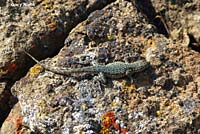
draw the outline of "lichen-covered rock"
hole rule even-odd
[[[199,51],[200,46],[198,45],[200,41],[199,31],[198,29],[200,28],[198,24],[200,23],[200,19],[199,14],[200,16],[199,7],[200,1],[198,0],[184,0],[170,1],[160,0],[159,2],[156,0],[151,0],[152,7],[155,11],[155,14],[165,23],[169,35],[172,39],[180,42],[182,46],[188,47],[190,45],[194,46],[194,49],[198,49]],[[144,7],[147,5],[143,5]],[[150,14],[149,17],[151,17]],[[150,18],[153,19],[155,18]]]
[[[111,2],[111,0],[107,1],[102,0],[98,1],[91,1],[81,0],[75,1],[71,0],[64,2],[60,0],[56,1],[49,1],[46,0],[38,2],[33,1],[31,6],[27,6],[32,3],[28,2],[26,3],[27,5],[21,6],[19,5],[25,3],[25,2],[17,1],[13,3],[12,1],[7,1],[7,7],[3,7],[1,10],[2,20],[3,23],[0,24],[0,30],[2,31],[0,34],[0,51],[1,49],[0,58],[0,76],[8,77],[14,79],[16,79],[22,76],[20,70],[25,68],[28,66],[24,66],[28,63],[27,58],[21,50],[26,49],[32,53],[37,52],[36,57],[43,58],[51,55],[57,52],[64,44],[64,40],[68,33],[74,26],[87,17],[89,13],[96,9],[101,8],[107,4]]]
[[[23,124],[23,117],[21,112],[21,108],[19,103],[17,103],[13,108],[3,124],[0,131],[1,134],[30,134],[31,131],[26,127]]]
[[[142,87],[140,86],[150,85],[150,79],[147,72],[145,73],[136,75],[133,80],[136,84],[133,86],[128,79],[115,80],[107,79],[107,83],[103,83],[96,75],[88,73],[76,74],[72,74],[72,76],[60,76],[47,71],[43,72],[37,65],[32,67],[26,77],[22,79],[15,84],[16,88],[12,90],[14,94],[18,96],[24,115],[25,123],[29,126],[32,131],[46,133],[80,133],[82,130],[86,133],[97,133],[106,131],[115,132],[119,131],[123,132],[128,131],[126,123],[127,114],[126,107],[126,93],[130,90],[134,90],[135,86]],[[61,50],[59,54],[50,61],[46,61],[45,63],[54,66],[58,66],[68,68],[73,68],[92,65],[93,61],[97,61],[100,64],[105,64],[117,61],[127,61],[132,62],[143,58],[143,51],[148,48],[145,45],[146,36],[152,37],[156,28],[147,23],[147,22],[141,14],[137,14],[136,8],[130,2],[122,1],[120,0],[108,6],[102,10],[97,11],[91,14],[84,22],[80,24],[73,30],[65,41],[65,47]],[[105,112],[113,111],[112,119],[108,122],[101,124],[101,117]],[[114,126],[114,129],[109,129],[109,126]],[[108,119],[112,117],[104,117]]]
[[[22,49],[26,49],[28,51],[32,53],[39,59],[51,56],[58,52],[61,47],[64,46],[64,41],[67,35],[73,27],[86,18],[89,14],[95,10],[102,8],[114,0],[100,0],[96,1],[80,0],[69,0],[65,1],[59,0],[54,1],[44,0],[36,0],[32,1],[26,0],[10,0],[4,1],[1,0],[0,5],[0,57],[0,81],[6,81],[7,85],[5,89],[2,88],[2,90],[8,90],[1,92],[0,96],[3,96],[7,103],[6,104],[4,100],[0,100],[0,113],[4,113],[3,116],[7,115],[10,109],[6,110],[9,104],[10,105],[6,98],[10,98],[11,94],[5,94],[6,92],[10,92],[10,88],[14,82],[24,76],[30,66],[33,62],[23,53]]]
[[[99,75],[86,72],[82,73],[66,75],[58,75],[43,69],[40,65],[33,66],[27,74],[13,85],[12,92],[19,100],[23,115],[23,122],[30,130],[36,133],[99,133],[103,134],[108,133],[188,133],[199,133],[200,111],[200,101],[199,103],[200,94],[199,90],[200,84],[199,68],[200,58],[198,53],[180,44],[180,42],[174,42],[170,39],[167,39],[164,35],[160,34],[159,27],[149,24],[149,18],[147,21],[145,14],[148,8],[143,12],[138,8],[142,9],[142,1],[129,2],[122,0],[117,0],[101,10],[98,10],[90,14],[87,19],[75,27],[69,34],[65,41],[65,45],[55,57],[41,61],[49,66],[55,66],[63,68],[79,68],[99,64],[106,64],[118,61],[129,62],[133,62],[140,59],[144,59],[150,63],[150,67],[143,71],[132,75],[131,79],[126,77],[117,79],[106,78],[106,81]],[[149,1],[146,1],[149,8],[156,4]],[[157,4],[162,5],[164,0]],[[179,6],[185,6],[186,2]]]

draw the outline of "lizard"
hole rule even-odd
[[[69,69],[57,67],[47,66],[46,64],[42,63],[35,58],[29,53],[24,50],[23,50],[28,56],[38,64],[44,68],[46,70],[52,72],[56,74],[65,75],[69,75],[75,73],[82,73],[86,72],[96,74],[100,73],[109,78],[121,78],[126,76],[130,76],[135,73],[144,71],[146,69],[149,67],[149,63],[144,60],[139,60],[132,63],[129,63],[117,61],[115,62],[109,63],[105,65],[98,65],[85,67],[79,68],[75,68]]]

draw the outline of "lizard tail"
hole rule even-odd
[[[39,65],[43,67],[44,69],[52,72],[58,74],[62,74],[64,73],[59,71],[60,69],[56,67],[51,67],[44,64],[39,61],[30,54],[24,50],[22,51],[26,54]]]
[[[73,73],[87,72],[91,72],[95,73],[96,71],[96,69],[92,66],[80,68],[70,69],[62,68],[58,67],[54,67],[48,66],[42,63],[35,58],[30,54],[24,50],[23,50],[25,54],[26,54],[38,64],[44,68],[44,69],[57,74],[65,75],[69,75]]]

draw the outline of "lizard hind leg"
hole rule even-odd
[[[128,78],[129,78],[131,83],[135,82],[133,81],[132,72],[129,68],[126,72],[126,76],[128,76]]]

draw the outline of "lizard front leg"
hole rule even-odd
[[[106,79],[105,75],[101,72],[97,75],[99,76],[96,76],[93,78],[95,82],[96,81],[100,82],[104,84],[106,83]]]

